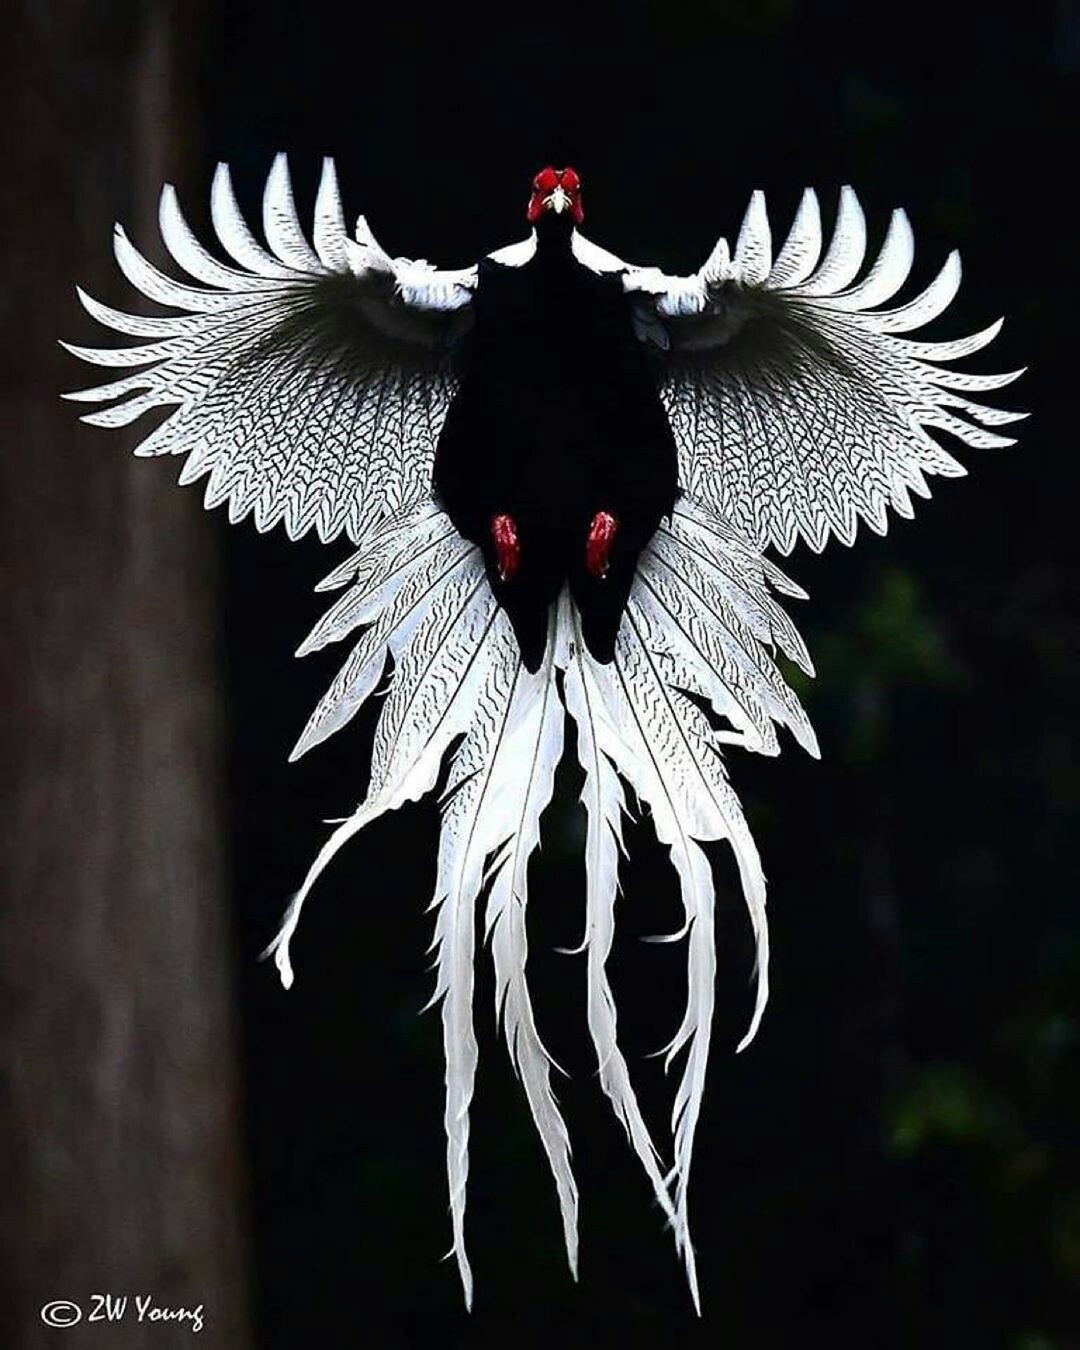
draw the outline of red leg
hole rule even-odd
[[[497,556],[499,577],[503,583],[512,580],[520,567],[521,547],[514,518],[507,514],[498,514],[492,517],[490,528]]]
[[[586,541],[586,565],[589,572],[595,579],[602,580],[609,571],[611,549],[620,524],[615,516],[605,511],[599,511],[594,516],[590,524]]]

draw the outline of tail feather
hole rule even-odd
[[[346,842],[370,822],[407,801],[416,801],[434,788],[443,758],[455,738],[468,730],[474,717],[472,694],[482,682],[490,659],[491,635],[497,610],[486,584],[482,565],[474,549],[460,567],[456,564],[444,577],[441,586],[416,624],[396,666],[392,688],[379,720],[373,752],[370,790],[351,817],[340,824],[320,850],[264,956],[273,955],[284,986],[289,987],[294,979],[290,948],[306,900],[319,877]],[[370,695],[391,651],[389,635],[372,657],[379,669],[365,684],[364,698]]]
[[[622,817],[626,801],[612,761],[602,747],[602,737],[611,740],[602,685],[607,673],[587,656],[579,620],[566,596],[560,603],[560,662],[566,672],[562,694],[578,731],[578,758],[586,777],[581,796],[586,810],[586,919],[585,944],[587,983],[586,1015],[598,1062],[599,1082],[648,1177],[660,1208],[674,1224],[675,1215],[659,1163],[659,1155],[647,1126],[618,1043],[616,1002],[606,967],[614,939],[614,906],[618,892],[618,857],[622,849]]]
[[[512,1060],[521,1081],[555,1181],[569,1266],[576,1279],[578,1258],[578,1193],[571,1166],[569,1136],[550,1084],[551,1059],[538,1034],[526,979],[527,944],[526,921],[528,862],[539,843],[540,816],[552,796],[555,769],[563,750],[563,712],[555,682],[553,634],[549,634],[548,649],[543,663],[535,675],[520,674],[507,743],[502,786],[513,831],[495,858],[487,910],[487,929],[490,935],[496,982],[496,1005]]]
[[[451,578],[470,578],[474,590],[483,587],[485,578],[474,549],[455,535],[436,539],[429,547],[421,541],[407,560],[379,573],[365,570],[320,623],[297,652],[303,655],[341,638],[358,626],[367,625],[346,661],[311,716],[290,757],[293,761],[340,729],[353,717],[374,690],[389,656],[397,657],[411,642],[419,626],[427,619],[435,600],[444,594]]]
[[[476,715],[453,757],[443,811],[434,905],[438,910],[435,942],[437,949],[435,1002],[441,1000],[446,1090],[444,1119],[453,1243],[467,1306],[472,1307],[473,1282],[464,1239],[470,1108],[477,1061],[477,1046],[472,1017],[475,935],[475,907],[483,885],[485,859],[502,841],[505,810],[499,796],[507,775],[505,748],[516,691],[523,667],[504,618],[500,615],[494,630],[491,658],[476,706]]]
[[[691,699],[669,683],[661,649],[654,648],[649,627],[631,606],[617,640],[613,672],[607,682],[610,723],[617,733],[609,740],[609,751],[619,771],[650,808],[657,836],[669,849],[679,877],[688,937],[688,1009],[670,1050],[689,1049],[672,1123],[675,1140],[675,1238],[684,1259],[694,1304],[699,1304],[695,1259],[689,1235],[686,1185],[704,1086],[713,1002],[712,914],[714,895],[711,873],[696,840],[730,838],[734,797],[725,781],[707,717]],[[767,991],[767,946],[761,921],[758,946],[758,1008],[763,1007]],[[757,915],[764,896],[748,896],[752,914]]]
[[[743,747],[774,755],[780,750],[773,723],[787,726],[802,746],[813,754],[817,753],[816,739],[803,709],[763,644],[777,642],[786,655],[801,662],[802,652],[777,625],[769,610],[728,603],[720,586],[683,543],[661,533],[641,566],[635,600],[653,612],[669,640],[687,647],[701,678],[705,677],[715,710],[730,717],[733,704],[737,726],[745,720],[751,738],[742,740]]]
[[[688,1216],[688,1186],[705,1085],[715,992],[714,883],[702,842],[727,839],[734,853],[756,943],[757,993],[743,1049],[758,1028],[769,990],[766,886],[758,853],[720,755],[726,743],[773,755],[780,749],[775,727],[785,725],[811,754],[818,753],[813,731],[775,662],[777,652],[813,672],[802,640],[772,594],[803,594],[720,518],[685,496],[643,554],[609,665],[598,664],[584,645],[580,617],[566,592],[551,617],[545,658],[535,674],[526,672],[509,622],[490,591],[479,552],[456,536],[431,502],[389,519],[321,587],[345,590],[300,650],[311,651],[361,629],[349,658],[314,713],[293,754],[300,754],[345,724],[373,693],[389,661],[394,667],[375,733],[368,794],[324,843],[270,947],[284,985],[293,983],[290,945],[304,903],[318,877],[345,843],[371,820],[431,791],[454,743],[443,806],[435,896],[436,988],[431,1002],[440,1004],[446,1069],[445,1132],[453,1246],[468,1306],[473,1286],[464,1235],[470,1109],[478,1056],[472,1016],[477,903],[487,885],[486,927],[495,968],[497,1013],[555,1181],[570,1268],[576,1277],[578,1200],[567,1129],[551,1087],[552,1062],[539,1035],[527,985],[527,875],[563,748],[564,714],[575,722],[586,816],[586,910],[587,1018],[601,1085],[671,1224],[696,1308],[701,1302]],[[686,1054],[671,1113],[673,1165],[665,1177],[618,1044],[616,1007],[606,968],[613,944],[626,783],[650,809],[657,837],[669,850],[680,885],[687,950],[687,1004],[667,1051],[667,1064]],[[729,728],[716,727],[705,708],[727,719]]]
[[[715,954],[713,911],[715,894],[711,869],[700,846],[681,837],[671,844],[672,861],[679,876],[682,900],[689,925],[687,944],[687,1005],[684,1019],[668,1052],[668,1065],[684,1044],[689,1047],[683,1074],[677,1089],[672,1114],[674,1147],[675,1237],[684,1259],[689,1287],[696,1311],[700,1316],[701,1306],[695,1255],[689,1229],[688,1190],[694,1142],[704,1094],[714,1000]]]
[[[577,727],[579,761],[586,777],[581,796],[587,812],[586,863],[586,924],[584,946],[587,964],[587,1022],[598,1060],[600,1084],[652,1185],[656,1199],[669,1221],[675,1224],[675,1214],[659,1163],[659,1158],[631,1083],[628,1067],[618,1045],[616,1003],[605,968],[614,940],[614,910],[618,887],[618,857],[623,848],[621,822],[626,803],[621,784],[601,739],[610,743],[614,734],[607,720],[610,695],[605,696],[608,672],[587,657],[579,619],[565,595],[560,604],[560,662],[565,668],[564,695],[566,706]]]

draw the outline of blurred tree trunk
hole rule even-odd
[[[125,307],[109,254],[111,222],[120,217],[145,246],[153,237],[153,206],[162,180],[184,181],[197,174],[197,61],[208,15],[202,0],[19,0],[4,13],[3,85],[8,105],[0,291],[6,349],[0,384],[0,500],[3,894],[0,916],[0,1187],[0,1340],[6,1347],[180,1345],[179,1329],[142,1323],[130,1305],[121,1324],[59,1332],[40,1323],[39,1307],[49,1299],[75,1299],[88,1313],[93,1292],[151,1296],[160,1306],[205,1306],[199,1344],[238,1350],[247,1343],[237,1080],[222,832],[221,706],[216,645],[214,532],[194,496],[173,489],[174,465],[132,460],[118,436],[81,426],[57,392],[96,380],[55,345],[58,335],[85,341],[92,330],[74,301],[73,281]]]

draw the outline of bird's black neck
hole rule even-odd
[[[568,211],[557,213],[548,210],[539,218],[536,227],[537,253],[546,256],[571,256],[571,239],[574,228],[573,218]]]

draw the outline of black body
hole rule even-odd
[[[511,620],[527,667],[535,671],[545,653],[549,608],[567,581],[580,611],[586,643],[597,660],[609,662],[639,554],[675,502],[678,490],[676,445],[645,354],[633,330],[630,307],[618,276],[599,276],[577,262],[571,251],[569,217],[548,215],[538,225],[536,256],[522,267],[506,267],[488,259],[482,260],[474,304],[475,325],[459,391],[452,403],[435,453],[434,484],[437,496],[461,534],[482,547],[494,591]],[[586,568],[586,538],[591,520],[598,511],[610,512],[619,521],[606,577],[597,580]],[[491,518],[504,512],[515,520],[521,545],[520,568],[512,580],[501,581],[491,533]]]

